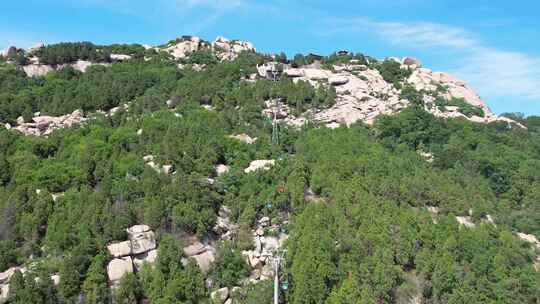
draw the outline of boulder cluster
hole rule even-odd
[[[76,110],[70,114],[63,115],[58,117],[42,115],[38,113],[32,118],[32,122],[25,122],[23,118],[19,117],[17,120],[18,125],[12,129],[14,129],[26,135],[32,135],[37,136],[48,135],[52,133],[56,129],[64,128],[83,123],[87,119],[81,110]],[[12,126],[6,126],[8,129]]]
[[[124,274],[128,273],[132,273],[139,270],[142,265],[146,262],[151,265],[154,264],[157,258],[157,246],[154,232],[146,225],[136,225],[126,229],[129,240],[109,244],[107,248],[110,254],[114,258],[107,264],[107,273],[112,286],[116,286]]]
[[[307,117],[317,122],[324,123],[329,127],[334,128],[342,124],[349,125],[358,121],[362,121],[369,124],[373,123],[378,115],[385,114],[390,115],[398,112],[409,105],[410,101],[402,98],[400,89],[396,88],[393,84],[386,82],[378,70],[366,66],[353,59],[344,64],[335,65],[330,69],[325,69],[315,64],[298,68],[294,68],[289,65],[282,65],[282,73],[296,82],[301,80],[307,82],[316,87],[322,85],[334,87],[337,95],[335,105],[329,108],[318,111],[309,111],[300,117],[296,117],[291,114],[289,107],[279,101],[271,100],[266,102],[263,114],[291,126],[301,126],[307,121]],[[421,67],[421,62],[413,58],[407,57],[402,59],[396,58],[388,58],[401,64],[401,68],[411,70],[411,74],[403,83],[412,85],[417,91],[424,91],[424,101],[426,105],[426,110],[439,117],[448,118],[462,118],[481,123],[489,123],[495,121],[502,121],[519,124],[510,119],[493,114],[479,96],[463,82],[446,73],[433,71]],[[455,98],[462,99],[467,103],[483,110],[484,117],[474,116],[469,117],[459,112],[457,107],[449,107],[441,109],[434,105],[436,95],[448,100]],[[267,79],[275,68],[276,63],[269,63],[258,67],[257,77]]]
[[[9,282],[12,277],[15,273],[17,271],[21,272],[23,275],[28,272],[28,268],[23,266],[23,267],[16,266],[10,268],[5,271],[0,273],[0,303],[6,303],[9,298]],[[58,274],[50,275],[50,279],[56,287],[60,282],[60,278]]]
[[[25,72],[28,77],[43,76],[49,73],[49,72],[58,71],[66,67],[71,67],[76,70],[84,73],[90,66],[97,65],[110,66],[110,63],[96,63],[88,61],[83,60],[79,60],[73,63],[56,65],[50,65],[40,64],[37,60],[33,60],[34,63],[22,66],[22,70]],[[120,56],[129,56],[127,55],[117,55]]]
[[[212,51],[221,61],[232,60],[236,59],[240,53],[246,51],[251,52],[255,52],[255,48],[251,43],[237,40],[229,40],[223,37],[217,37],[214,42],[210,43],[207,42],[198,37],[193,36],[191,37],[184,37],[168,44],[164,49],[164,50],[176,59],[180,59],[188,57],[192,53],[199,51]],[[156,50],[163,50],[160,48],[156,48]]]
[[[349,64],[334,66],[332,71],[314,66],[295,68],[285,66],[283,74],[291,78],[295,81],[305,81],[316,87],[322,85],[334,86],[337,94],[336,104],[328,109],[306,113],[305,117],[295,117],[290,114],[288,107],[268,100],[264,113],[268,116],[276,114],[276,118],[290,125],[301,126],[307,121],[306,117],[310,117],[314,121],[326,124],[330,127],[336,127],[340,124],[349,125],[360,120],[370,123],[374,122],[375,117],[381,114],[392,114],[407,106],[408,101],[400,99],[400,91],[385,81],[378,71],[353,61]],[[263,73],[264,69],[260,69],[259,73]],[[279,110],[274,109],[277,105]]]
[[[183,251],[186,258],[182,259],[184,263],[187,263],[187,258],[193,258],[203,273],[208,272],[211,264],[215,259],[216,253],[216,247],[213,240],[207,237],[201,241],[197,237],[192,241],[190,245],[183,248]],[[231,240],[238,231],[238,226],[230,221],[231,210],[227,207],[222,205],[219,210],[215,226],[213,227],[213,231],[219,240]]]
[[[231,288],[225,287],[219,289],[212,292],[211,293],[211,300],[213,304],[233,304],[232,295],[239,293],[241,289],[240,287],[233,287]]]
[[[280,231],[280,226],[276,224],[272,224],[270,218],[265,216],[259,219],[257,223],[257,227],[252,231],[253,241],[253,249],[251,250],[243,251],[242,253],[251,269],[251,274],[249,278],[249,282],[256,282],[260,280],[265,280],[271,278],[273,274],[273,270],[271,262],[272,258],[283,245],[288,238],[288,235]]]
[[[162,173],[167,175],[172,174],[174,174],[173,170],[175,166],[168,164],[162,165],[160,166],[156,161],[154,156],[152,155],[144,155],[143,160],[147,166],[151,167],[153,169],[158,173]]]

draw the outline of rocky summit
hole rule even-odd
[[[301,126],[310,121],[326,124],[330,129],[342,124],[349,125],[359,121],[372,124],[380,114],[392,115],[418,101],[410,99],[420,98],[425,110],[440,118],[460,118],[479,123],[503,122],[524,128],[523,125],[507,117],[501,117],[494,114],[483,100],[464,82],[444,72],[435,72],[422,66],[421,61],[415,58],[407,57],[402,58],[392,57],[381,60],[364,57],[360,60],[348,54],[338,56],[333,61],[317,56],[311,62],[301,65],[289,62],[276,61],[277,55],[267,55],[267,62],[256,66],[256,72],[245,76],[244,80],[250,82],[272,79],[272,77],[286,77],[295,82],[303,81],[315,88],[329,87],[336,92],[335,103],[330,107],[308,110],[301,113],[291,111],[290,107],[280,100],[266,100],[263,114],[291,126]],[[178,69],[192,68],[199,71],[205,69],[207,64],[192,62],[192,58],[204,54],[214,56],[219,62],[236,60],[241,53],[256,53],[255,47],[249,42],[218,37],[211,43],[195,36],[183,36],[160,46],[142,46],[150,55],[144,56],[144,60],[151,60],[152,55],[161,54],[182,62],[188,62],[192,64],[178,63]],[[20,69],[29,77],[43,76],[49,73],[68,67],[84,73],[88,68],[94,65],[109,66],[113,63],[133,59],[133,54],[124,54],[112,53],[103,61],[91,61],[78,59],[74,62],[51,65],[40,61],[40,51],[46,47],[43,43],[27,50],[28,64],[21,65]],[[21,117],[14,129],[28,135],[47,135],[55,129],[80,123],[85,120],[77,109],[73,114],[61,117],[34,117],[31,122],[24,123]],[[391,66],[406,76],[396,80],[390,79],[381,73],[388,73],[387,69],[381,69],[383,65]],[[404,94],[412,88],[422,96]],[[167,105],[171,106],[171,100],[167,100]],[[10,50],[4,50],[6,56]]]

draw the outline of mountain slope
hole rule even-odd
[[[0,302],[21,303],[210,303],[271,303],[273,294],[273,257],[283,256],[279,279],[282,303],[538,303],[540,291],[540,118],[513,116],[517,123],[497,119],[463,83],[438,73],[428,72],[414,59],[377,61],[361,54],[337,54],[325,57],[299,55],[292,59],[255,53],[248,43],[220,39],[213,44],[185,36],[158,47],[131,45],[98,46],[87,43],[70,43],[47,46],[28,52],[14,50],[0,67],[0,120],[13,126],[0,131]],[[37,60],[52,69],[45,76],[27,77],[25,67],[38,65]],[[87,67],[84,72],[76,69],[81,60]]]

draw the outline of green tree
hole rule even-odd
[[[79,294],[80,290],[81,276],[77,269],[78,265],[76,265],[73,258],[66,258],[62,264],[59,272],[60,280],[58,287],[59,293],[62,298],[66,301],[75,301],[75,299]]]
[[[238,251],[231,246],[231,244],[225,243],[218,248],[217,256],[210,270],[210,275],[217,286],[222,287],[226,286],[231,287],[238,285],[241,280],[248,276],[249,272],[248,267],[244,259]]]
[[[120,280],[118,288],[114,292],[114,302],[120,304],[137,304],[141,297],[141,287],[139,282],[135,274],[131,273],[125,273]]]
[[[104,254],[99,254],[92,259],[92,262],[86,274],[86,277],[84,281],[82,286],[82,290],[84,294],[84,302],[88,304],[94,304],[107,302],[109,298],[109,291],[107,281],[107,275],[105,271],[106,264],[107,258]]]

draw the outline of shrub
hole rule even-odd
[[[240,253],[229,244],[225,242],[218,250],[217,257],[210,271],[210,274],[217,286],[222,287],[226,286],[230,287],[238,285],[241,280],[249,275],[248,266]]]
[[[456,106],[460,109],[457,110],[468,117],[472,117],[474,115],[481,117],[484,117],[485,113],[480,107],[475,106],[468,103],[462,98],[454,98],[447,100],[441,97],[435,99],[435,104],[442,112],[446,106]]]

